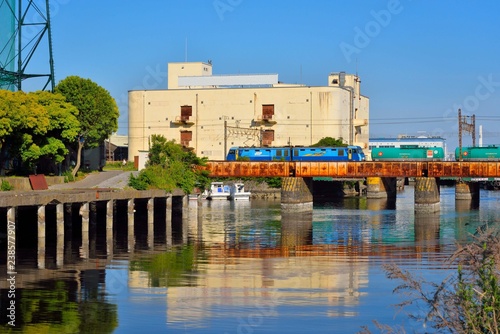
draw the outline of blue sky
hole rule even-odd
[[[258,0],[156,0],[134,1],[112,0],[52,0],[52,29],[56,82],[71,74],[89,78],[107,89],[120,106],[119,134],[127,134],[127,91],[135,89],[162,89],[167,87],[166,72],[168,62],[213,60],[213,74],[256,73],[278,73],[280,81],[318,86],[326,85],[329,72],[343,71],[360,74],[362,94],[370,98],[370,137],[428,134],[446,137],[450,149],[458,143],[457,109],[461,107],[465,115],[476,115],[477,131],[482,124],[484,144],[500,143],[500,42],[500,1],[435,1],[413,0],[368,1],[296,0],[280,1]],[[463,144],[471,144],[470,135],[465,135]]]

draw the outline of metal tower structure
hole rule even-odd
[[[458,109],[458,123],[459,129],[458,133],[459,137],[459,159],[461,162],[463,157],[462,154],[462,136],[463,132],[467,132],[471,134],[472,138],[472,144],[475,148],[476,144],[475,119],[475,115],[470,116],[472,117],[466,116],[462,116],[462,114],[461,109]]]
[[[51,34],[49,0],[37,0],[38,4],[45,2],[44,6],[37,5],[34,0],[0,0],[0,89],[17,90],[23,90],[22,84],[24,80],[38,78],[42,85],[35,90],[54,90],[54,71]]]

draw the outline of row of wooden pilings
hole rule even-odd
[[[73,205],[79,205],[79,215],[81,218],[81,231],[82,233],[80,251],[80,257],[84,259],[89,259],[89,236],[91,221],[97,218],[91,216],[92,211],[97,216],[96,209],[97,202],[85,202],[83,203],[69,203],[47,204],[50,205],[55,205],[56,243],[56,249],[55,260],[57,268],[64,266],[65,246],[65,219],[72,215]],[[113,231],[115,219],[116,202],[122,202],[126,201],[128,251],[133,252],[135,245],[135,238],[134,229],[136,217],[136,199],[120,200],[112,200],[99,201],[105,204],[106,209],[105,216],[106,244],[106,251],[107,255],[113,255]],[[154,238],[154,229],[155,199],[165,200],[165,218],[166,229],[165,234],[166,238],[165,243],[168,246],[172,244],[172,214],[173,210],[177,209],[181,212],[186,208],[187,196],[181,197],[174,205],[179,206],[179,208],[173,208],[172,201],[173,197],[143,199],[147,201],[146,211],[147,217],[147,243],[149,248],[153,248]],[[40,270],[46,268],[46,232],[47,226],[46,211],[47,205],[37,205],[37,265]],[[22,229],[16,215],[17,207],[7,207],[7,226],[16,226],[14,240],[22,236],[20,234]]]
[[[312,210],[313,202],[313,183],[312,178],[297,178],[290,177],[282,179],[281,206],[283,211]],[[440,211],[440,198],[439,179],[432,177],[416,177],[414,189],[414,204],[415,212],[426,212],[430,213]],[[397,178],[375,177],[368,177],[366,183],[367,188],[366,193],[367,198],[380,198],[395,199],[397,192]],[[456,183],[455,197],[457,201],[470,201],[479,206],[479,184],[474,182],[464,182],[460,181]]]

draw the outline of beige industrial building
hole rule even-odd
[[[129,161],[149,150],[150,135],[161,135],[194,150],[196,155],[206,157],[210,160],[224,160],[228,149],[233,146],[280,146],[284,145],[307,146],[315,143],[325,137],[342,138],[346,144],[358,145],[368,151],[369,133],[369,99],[360,93],[360,81],[358,76],[342,72],[329,74],[327,86],[310,86],[279,83],[277,74],[233,75],[212,75],[212,62],[168,63],[168,90],[138,90],[129,92]]]

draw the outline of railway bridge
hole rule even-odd
[[[467,200],[479,203],[479,185],[477,181],[500,178],[500,161],[453,161],[382,161],[344,162],[286,162],[282,161],[260,162],[236,161],[209,161],[206,167],[212,177],[282,177],[282,208],[286,209],[289,207],[296,211],[298,207],[312,208],[312,177],[350,178],[357,179],[362,178],[366,179],[368,198],[390,198],[396,196],[396,178],[415,178],[415,210],[421,212],[434,212],[439,211],[440,194],[438,183],[439,178],[448,177],[457,179],[456,188],[456,200]]]

